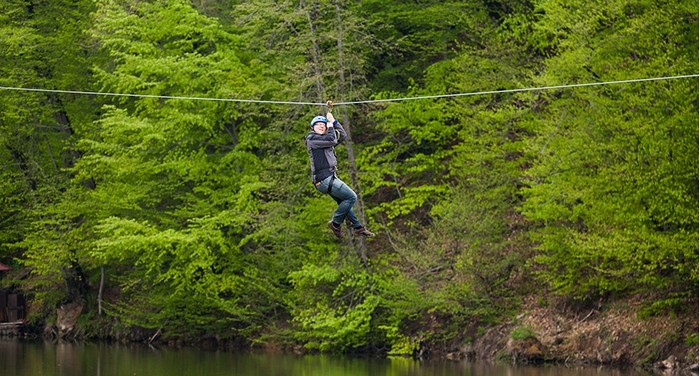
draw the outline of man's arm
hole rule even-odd
[[[334,119],[334,116],[329,111],[326,115],[327,120],[328,118],[329,126],[329,132],[327,133],[330,133],[334,130],[333,127],[334,126],[336,130],[337,130],[339,134],[338,138],[337,143],[341,143],[342,142],[347,138],[347,134],[343,127],[341,123]]]
[[[315,134],[311,134],[307,136],[306,141],[308,147],[312,149],[325,148],[334,147],[338,144],[335,133],[331,126],[328,133],[323,135]]]
[[[339,142],[338,138],[335,132],[333,125],[332,114],[330,119],[328,119],[327,128],[327,132],[324,134],[317,134],[312,132],[307,136],[306,141],[307,147],[311,149],[328,148],[335,147]]]

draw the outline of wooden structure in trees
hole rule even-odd
[[[26,306],[24,297],[20,294],[18,294],[9,289],[0,289],[0,324],[3,324],[0,329],[6,328],[8,323],[12,323],[23,322],[26,316]],[[0,263],[0,273],[4,273],[11,270],[11,267],[4,264]]]

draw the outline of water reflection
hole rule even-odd
[[[200,376],[248,375],[265,376],[358,376],[362,375],[383,376],[440,376],[445,375],[488,376],[645,376],[650,375],[641,371],[600,368],[570,368],[554,366],[534,367],[512,367],[505,365],[492,365],[466,362],[432,361],[421,362],[404,358],[379,359],[326,356],[298,356],[274,354],[238,353],[192,349],[153,348],[123,345],[34,342],[26,342],[0,339],[0,372],[4,375],[31,376],[68,376],[95,375],[99,376],[124,375],[172,376],[177,375]]]

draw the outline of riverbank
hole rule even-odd
[[[617,367],[639,367],[669,374],[694,374],[688,370],[698,363],[698,300],[688,302],[680,311],[661,308],[649,309],[645,305],[648,300],[642,297],[588,305],[575,305],[570,302],[547,303],[536,297],[526,298],[514,319],[483,329],[480,335],[469,338],[457,336],[449,343],[422,343],[415,356],[430,359],[440,359],[516,363],[550,363],[570,365],[601,365]],[[43,328],[27,326],[23,335],[73,339],[79,338],[108,339],[120,342],[144,342],[169,346],[195,346],[205,348],[262,348],[285,352],[306,353],[302,345],[280,345],[273,340],[258,342],[254,345],[244,340],[222,340],[216,335],[187,339],[171,336],[160,331],[114,325],[114,321],[105,317],[87,320],[81,306],[67,305],[58,310],[57,322],[46,323]]]
[[[605,365],[624,367],[634,366],[670,373],[680,373],[688,371],[698,364],[698,306],[697,299],[684,309],[688,314],[682,315],[662,310],[654,315],[645,315],[643,299],[632,299],[591,306],[579,307],[563,304],[548,306],[532,298],[524,304],[522,312],[513,320],[487,329],[484,334],[467,344],[445,352],[441,355],[453,359],[465,358],[475,360],[573,364]]]

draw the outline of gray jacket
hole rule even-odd
[[[336,170],[337,162],[336,156],[334,151],[334,147],[346,139],[347,135],[341,124],[337,120],[332,123],[327,123],[327,132],[322,135],[315,133],[312,129],[307,136],[305,140],[309,156],[313,183],[317,183],[334,174]]]

